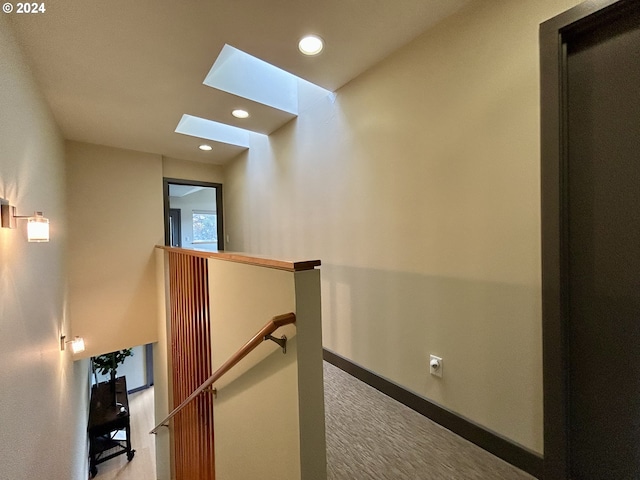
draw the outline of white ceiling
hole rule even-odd
[[[471,0],[90,0],[47,0],[45,14],[10,14],[19,42],[64,135],[68,139],[159,154],[175,158],[223,164],[245,149],[216,142],[212,152],[199,151],[200,139],[173,132],[184,113],[262,132],[270,132],[291,120],[291,115],[204,85],[203,81],[224,45],[228,44],[331,91],[336,90],[443,18]],[[297,51],[298,38],[308,33],[319,34],[325,41],[325,50],[318,57],[305,57]],[[248,120],[238,120],[231,116],[230,111],[240,106],[253,114]]]
[[[169,184],[169,197],[183,197],[197,192],[209,187],[203,187],[191,185]]]

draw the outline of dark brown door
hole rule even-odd
[[[182,247],[181,220],[181,210],[177,209],[169,208],[169,241],[170,246],[175,247]]]
[[[545,394],[564,404],[564,428],[565,470],[560,474],[549,474],[547,478],[569,478],[579,480],[640,480],[640,8],[637,2],[620,2],[562,32],[560,83],[560,152],[557,185],[560,189],[558,212],[559,279],[552,280],[559,285],[558,314],[550,317],[562,323],[561,338],[554,347],[561,348],[563,393],[552,391],[545,380]],[[545,438],[545,453],[549,453],[562,434]],[[548,370],[545,357],[545,375],[558,374],[555,366]],[[553,342],[545,338],[545,349],[554,348]],[[546,328],[545,335],[556,335],[558,330]],[[555,420],[547,418],[546,429]],[[558,352],[546,352],[554,359]],[[545,316],[551,307],[545,303]]]

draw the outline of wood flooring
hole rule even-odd
[[[125,455],[121,455],[98,465],[98,473],[94,480],[156,480],[155,453],[155,436],[148,433],[154,426],[154,390],[152,386],[151,388],[134,393],[129,396],[129,405],[131,424],[131,434],[132,448],[136,451],[133,459],[129,463]]]

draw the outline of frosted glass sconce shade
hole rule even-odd
[[[43,217],[41,212],[36,212],[35,216],[28,219],[27,231],[28,241],[31,242],[49,242],[49,220]]]
[[[42,212],[35,212],[33,216],[20,216],[16,215],[16,207],[8,204],[0,205],[1,220],[0,227],[14,229],[17,227],[17,219],[26,219],[28,222],[27,230],[28,242],[49,242],[49,220],[43,216]]]
[[[85,345],[83,337],[75,336],[73,340],[66,341],[66,336],[61,336],[60,340],[60,344],[61,350],[65,350],[66,343],[70,343],[73,354],[82,353],[85,349]]]

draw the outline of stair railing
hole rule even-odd
[[[259,345],[266,340],[271,340],[277,343],[286,353],[286,336],[278,340],[271,335],[279,328],[286,325],[296,323],[296,317],[294,313],[288,313],[281,315],[275,316],[266,324],[246,343],[223,364],[204,382],[150,432],[150,434],[157,434],[160,428],[169,426],[169,421],[186,406],[197,397],[211,386]]]

